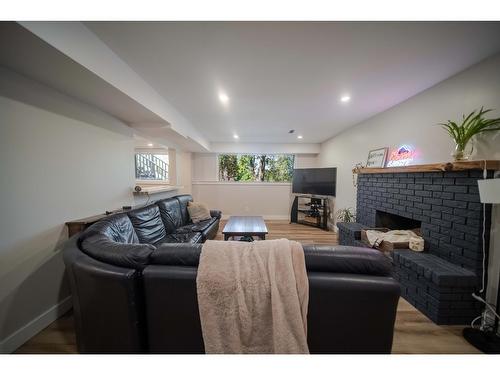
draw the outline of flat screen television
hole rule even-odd
[[[294,169],[292,187],[292,192],[298,194],[306,194],[328,196],[335,196],[336,192],[336,168],[306,168],[302,169]]]

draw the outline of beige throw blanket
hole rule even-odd
[[[225,241],[207,241],[203,246],[197,274],[197,291],[201,324],[206,353],[309,353],[307,343],[307,314],[309,293],[303,248],[298,242],[280,239],[274,240],[247,242]]]

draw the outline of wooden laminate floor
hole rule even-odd
[[[393,353],[400,354],[455,354],[480,353],[476,349],[465,341],[461,335],[462,326],[438,326],[431,321],[402,298],[398,306],[395,328],[393,348]],[[64,354],[69,353],[77,353],[72,312],[69,312],[54,322],[19,348],[16,353]],[[286,238],[296,240],[304,244],[337,244],[337,236],[332,232],[327,232],[319,229],[298,224],[290,224],[286,221],[266,221],[269,232],[267,239]],[[221,231],[226,223],[222,222],[216,239],[223,239]]]

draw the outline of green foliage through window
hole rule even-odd
[[[218,159],[219,165],[219,181],[252,181],[275,182],[291,182],[293,173],[294,161],[294,155],[279,154],[275,155],[263,154],[220,154]]]

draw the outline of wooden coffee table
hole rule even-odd
[[[260,239],[265,240],[265,237],[268,231],[262,216],[231,216],[225,226],[222,232],[224,235],[224,240],[227,241],[230,237],[237,236],[258,236]]]

